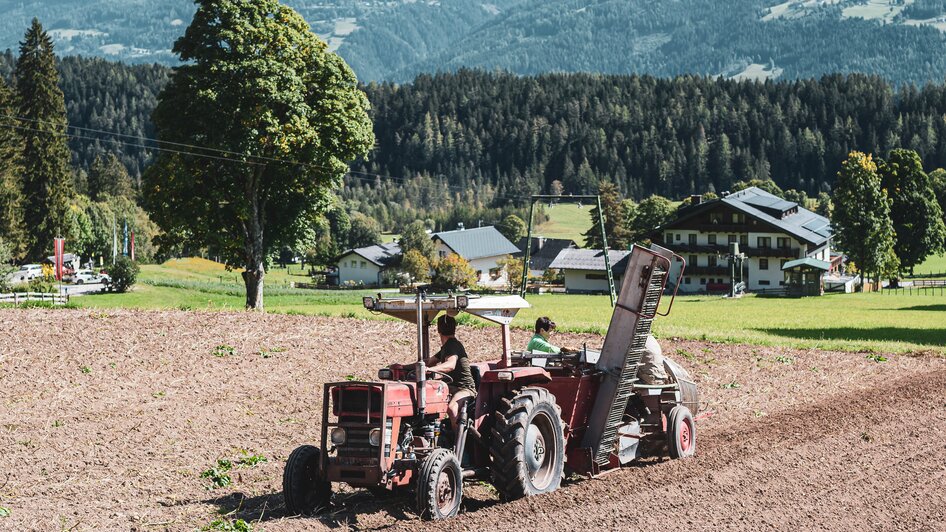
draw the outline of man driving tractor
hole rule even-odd
[[[454,317],[447,315],[441,315],[437,320],[437,330],[440,337],[441,349],[425,361],[429,371],[441,373],[449,376],[451,380],[449,387],[451,398],[448,407],[448,412],[454,431],[456,431],[460,412],[475,395],[475,384],[472,374],[468,357],[463,345],[455,336],[457,323]]]

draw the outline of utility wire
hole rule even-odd
[[[117,133],[104,130],[67,125],[67,130],[72,129],[94,133],[141,140],[158,144],[164,144],[237,156],[240,160],[221,156],[123,141],[115,139],[106,139],[73,133],[45,130],[7,123],[7,126],[17,130],[61,136],[78,140],[108,142],[125,146],[189,156],[206,158],[240,164],[264,166],[269,162],[327,170],[334,170],[329,167],[317,164],[269,157],[243,154],[236,152],[190,144],[163,141],[146,137]],[[438,187],[417,184],[413,184],[411,178],[351,170],[345,172],[349,177],[372,183],[376,179],[400,181],[405,184],[428,190],[441,191]],[[30,122],[37,124],[47,124],[62,125],[53,121],[44,121],[9,115],[0,115],[0,118]],[[511,200],[529,200],[529,197],[500,194],[493,194],[492,198]],[[444,182],[441,187],[467,193],[466,188]],[[258,161],[246,160],[248,158],[260,159]]]

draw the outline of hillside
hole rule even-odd
[[[355,3],[342,0],[283,0],[301,12],[320,35],[351,64],[362,80],[410,81],[417,73],[472,67],[505,69],[521,75],[554,72],[644,73],[661,76],[693,74],[750,79],[816,77],[826,73],[861,72],[883,76],[895,83],[941,81],[946,75],[946,4],[941,0],[732,0],[723,3],[718,0],[678,0],[666,3],[643,0],[445,0],[425,2],[367,0]],[[189,22],[195,6],[188,0],[0,0],[0,48],[15,47],[31,17],[38,16],[54,35],[61,55],[92,55],[133,62],[175,63],[170,47]]]

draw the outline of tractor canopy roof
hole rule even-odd
[[[454,316],[462,311],[498,324],[509,325],[519,310],[531,307],[526,300],[517,295],[501,296],[452,295],[444,296],[430,296],[422,295],[421,310],[425,323],[431,323],[441,311]],[[417,297],[402,297],[384,298],[379,293],[378,297],[363,297],[363,304],[366,309],[408,321],[417,324],[418,308]]]

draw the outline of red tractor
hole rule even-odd
[[[413,488],[418,513],[427,520],[455,516],[461,505],[464,479],[478,479],[491,482],[506,501],[556,490],[567,471],[590,476],[631,462],[640,456],[666,453],[674,459],[690,456],[695,453],[698,394],[695,384],[681,367],[667,359],[668,383],[644,386],[637,378],[637,371],[672,261],[683,259],[656,245],[651,249],[634,247],[603,347],[555,355],[511,351],[509,325],[517,311],[530,305],[519,296],[485,297],[462,296],[398,298],[364,298],[365,308],[417,323],[418,364],[380,369],[377,382],[340,382],[324,384],[320,447],[303,445],[292,452],[284,469],[283,492],[288,511],[309,515],[329,507],[333,482],[342,482],[380,494],[406,487]],[[471,314],[502,326],[502,357],[494,362],[471,363],[478,396],[460,416],[456,435],[447,416],[449,376],[424,370],[424,360],[430,356],[429,328],[440,312]]]

